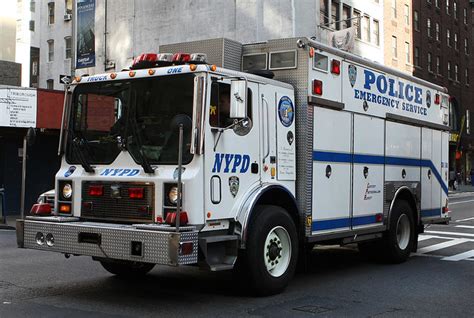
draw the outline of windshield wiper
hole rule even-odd
[[[71,148],[75,157],[79,159],[80,162],[85,171],[89,173],[94,173],[95,171],[94,169],[87,160],[82,150],[83,145],[84,147],[85,140],[76,136],[72,130],[70,130],[70,131],[72,135],[72,148]]]
[[[138,149],[138,152],[140,164],[142,166],[145,173],[150,173],[154,175],[155,171],[150,164],[147,158],[143,153],[143,146],[141,142],[140,137],[138,130],[138,125],[134,116],[128,116],[130,117],[129,122],[131,123],[133,134],[135,137],[135,142]]]

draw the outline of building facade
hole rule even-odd
[[[473,57],[473,19],[472,13],[474,2],[467,0],[413,0],[412,5],[413,42],[412,46],[413,52],[413,75],[447,88],[450,95],[451,105],[450,117],[452,130],[450,148],[450,169],[459,172],[463,180],[468,179],[470,170],[474,167],[474,131],[471,132],[470,118],[474,111],[474,86],[473,80],[474,76]]]
[[[278,38],[301,36],[315,37],[325,42],[329,32],[351,26],[353,21],[361,21],[358,27],[358,37],[355,44],[354,53],[382,63],[383,59],[383,1],[326,0],[306,1],[282,0],[253,0],[245,1],[221,0],[212,2],[187,0],[176,2],[158,2],[151,0],[117,0],[113,1],[96,0],[94,28],[95,44],[95,64],[91,67],[76,69],[77,74],[90,74],[121,69],[129,67],[134,57],[144,52],[157,52],[159,45],[198,40],[223,37],[243,43],[257,42]],[[341,22],[339,20],[354,18],[358,19]],[[327,12],[320,14],[321,8]]]
[[[386,2],[384,9],[384,25],[383,27],[385,31],[384,36],[384,57],[385,65],[395,68],[405,73],[413,74],[413,30],[415,26],[412,18],[418,14],[413,12],[413,0],[391,0]]]
[[[24,1],[26,0],[18,0],[17,38],[16,43],[17,50],[16,55],[16,62],[22,64],[22,86],[62,90],[63,86],[59,81],[60,75],[70,75],[72,67],[72,16],[73,0],[56,1],[36,0]]]

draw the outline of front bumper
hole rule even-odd
[[[173,228],[164,226],[148,224],[137,224],[131,225],[90,222],[84,222],[76,218],[54,217],[28,217],[24,220],[17,220],[17,241],[19,247],[77,255],[84,255],[103,258],[136,261],[173,266],[198,263],[198,231],[191,227],[182,228],[180,232],[176,232]],[[49,233],[54,239],[54,243],[48,245],[45,238],[43,244],[37,244],[37,237],[47,238]],[[186,243],[187,249],[181,248]],[[188,248],[192,242],[192,249]]]

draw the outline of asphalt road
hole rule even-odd
[[[474,312],[474,194],[462,194],[451,197],[452,221],[449,225],[434,225],[427,228],[426,233],[420,236],[419,250],[408,262],[398,265],[375,264],[362,258],[356,249],[350,247],[317,249],[312,253],[308,272],[297,274],[285,293],[267,298],[255,298],[247,296],[244,289],[237,289],[229,273],[207,273],[191,267],[175,269],[158,265],[143,281],[124,281],[112,276],[88,257],[73,257],[65,260],[64,256],[43,252],[16,248],[16,239],[14,231],[0,230],[0,317],[160,317],[164,316],[223,317],[233,316],[304,317],[348,317],[472,317]]]

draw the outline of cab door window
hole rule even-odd
[[[218,82],[213,82],[211,90],[211,98],[209,114],[209,120],[211,127],[221,128],[225,128],[231,126],[234,122],[234,120],[230,118],[230,93],[231,85],[226,83]],[[251,120],[252,102],[252,93],[250,89],[248,89],[247,96],[247,117]]]

